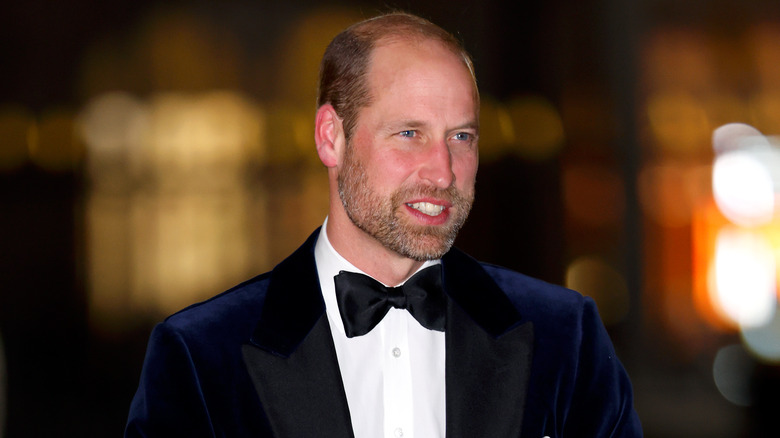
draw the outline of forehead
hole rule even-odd
[[[476,103],[479,99],[475,79],[463,56],[438,41],[429,39],[407,38],[380,41],[372,51],[368,71],[367,80],[373,100],[392,89],[396,92],[407,91],[415,87],[421,91],[433,88],[447,88],[454,92],[471,95]]]

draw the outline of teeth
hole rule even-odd
[[[419,202],[417,203],[411,203],[407,205],[427,215],[432,216],[437,216],[442,213],[445,207],[441,205],[434,204],[427,202]]]

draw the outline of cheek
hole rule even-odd
[[[375,155],[374,168],[379,178],[380,183],[397,184],[402,183],[414,175],[421,159],[416,155],[389,149],[386,153]]]
[[[363,169],[366,175],[366,183],[370,185],[372,191],[378,194],[390,194],[404,185],[412,174],[409,162],[401,157],[391,154],[374,154],[365,161]]]
[[[455,174],[456,184],[462,188],[470,187],[474,185],[478,166],[478,157],[475,152],[474,154],[467,154],[457,157],[453,157],[453,173]]]

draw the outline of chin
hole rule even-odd
[[[454,241],[454,236],[449,236],[431,235],[428,233],[412,233],[411,237],[407,234],[406,238],[396,243],[394,250],[405,257],[418,261],[422,261],[435,260],[440,258],[450,250]]]

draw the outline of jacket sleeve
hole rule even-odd
[[[610,339],[600,319],[593,299],[586,298],[581,318],[581,329],[580,350],[578,355],[574,388],[564,429],[564,436],[569,437],[633,438],[642,436],[642,429],[633,405],[633,391],[627,374],[617,357]]]
[[[132,401],[124,437],[211,437],[215,436],[199,380],[196,366],[187,344],[181,334],[165,322],[155,327],[151,335],[137,391]]]

